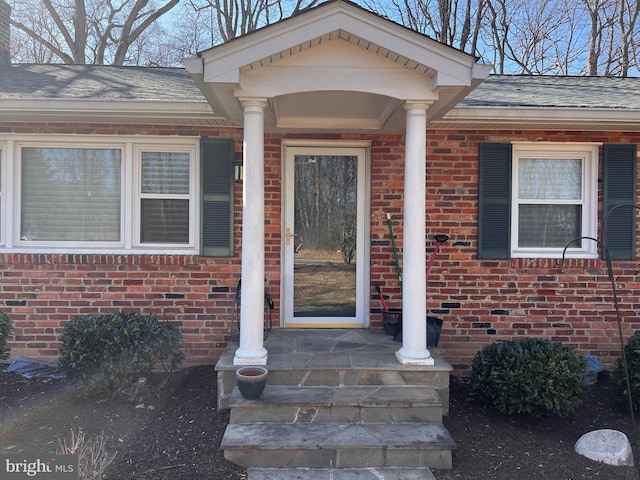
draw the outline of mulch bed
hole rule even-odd
[[[247,478],[244,470],[225,460],[219,444],[228,420],[228,411],[218,411],[216,407],[216,381],[212,365],[185,369],[167,378],[159,390],[151,392],[143,403],[133,404],[117,400],[100,401],[76,399],[69,391],[65,382],[57,380],[27,379],[12,373],[0,372],[0,454],[18,454],[25,451],[47,454],[55,453],[61,439],[70,438],[70,432],[82,428],[89,439],[104,433],[109,451],[117,454],[107,471],[107,478],[144,480],[185,479],[235,480]],[[592,461],[576,454],[572,448],[582,434],[598,428],[611,428],[623,431],[631,437],[631,419],[624,407],[617,403],[606,374],[601,374],[598,383],[590,387],[584,405],[567,417],[541,414],[513,416],[504,416],[477,401],[466,379],[453,378],[451,389],[451,412],[444,422],[458,445],[453,460],[453,469],[449,471],[433,471],[437,480],[541,480],[566,480],[589,479],[628,480],[639,478],[635,469],[628,467],[614,467]]]

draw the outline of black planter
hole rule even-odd
[[[386,335],[395,335],[402,322],[402,308],[392,308],[387,311],[382,311],[382,321],[384,330]]]

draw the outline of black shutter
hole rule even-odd
[[[203,256],[233,256],[233,169],[234,143],[233,139],[203,138],[201,142],[201,187],[202,197],[201,220],[201,252]]]
[[[620,205],[636,205],[636,172],[637,150],[636,145],[623,144],[625,145],[604,145],[603,152],[603,221],[607,221],[603,228],[603,235],[607,234],[607,238],[603,239],[608,245],[612,259],[635,259],[635,253],[636,209],[630,206],[618,208],[610,214],[611,209]]]
[[[512,150],[511,144],[479,144],[479,208],[478,231],[478,259],[506,259],[510,257],[511,194]]]

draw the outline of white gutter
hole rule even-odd
[[[135,118],[148,117],[152,119],[180,119],[221,120],[225,118],[217,115],[206,101],[160,101],[156,100],[134,101],[106,99],[84,99],[80,100],[72,99],[34,99],[6,98],[0,100],[0,117],[4,120],[26,117],[48,117],[55,116],[67,120],[72,119],[83,120],[89,117],[98,117],[118,119],[122,121],[128,118]]]
[[[484,124],[488,127],[498,124],[510,124],[514,125],[525,124],[556,125],[561,126],[568,124],[575,125],[601,125],[604,130],[611,125],[626,125],[640,128],[640,109],[580,108],[536,107],[462,107],[458,106],[451,110],[441,119],[432,121],[432,125],[437,126],[441,124],[464,124],[469,123]]]

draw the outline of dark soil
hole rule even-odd
[[[83,429],[88,439],[104,433],[110,451],[117,455],[107,471],[107,478],[119,480],[181,479],[214,480],[233,480],[247,478],[244,470],[226,461],[219,446],[228,418],[228,411],[218,411],[216,407],[216,381],[212,365],[185,369],[166,379],[160,388],[155,381],[144,403],[134,404],[116,400],[100,401],[79,400],[72,395],[63,381],[35,379],[29,380],[12,373],[0,372],[0,454],[18,454],[25,451],[47,454],[55,453],[60,439],[69,438],[71,430]],[[598,383],[590,387],[585,403],[572,415],[565,417],[549,415],[504,416],[478,402],[465,379],[452,378],[451,397],[451,413],[444,421],[458,445],[453,460],[453,469],[449,471],[433,471],[437,480],[461,479],[466,480],[568,480],[587,479],[628,480],[639,478],[632,467],[614,467],[592,461],[576,454],[572,448],[582,434],[595,429],[611,428],[623,431],[632,438],[631,419],[624,407],[617,404],[606,374],[601,374]]]

